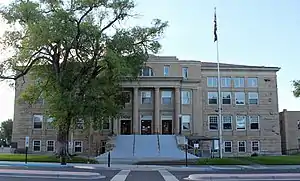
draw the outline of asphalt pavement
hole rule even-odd
[[[243,169],[245,170],[224,169],[204,170],[200,171],[184,169],[180,170],[171,170],[160,168],[153,169],[149,168],[137,169],[131,169],[127,168],[121,169],[105,169],[99,168],[91,170],[92,169],[66,168],[33,167],[0,167],[0,181],[67,181],[71,180],[82,181],[92,180],[99,181],[180,181],[195,180],[202,181],[206,180],[219,181],[234,181],[236,180],[241,181],[245,180],[250,181],[268,181],[270,180],[285,181],[289,180],[300,181],[300,169],[286,170],[277,169],[267,170],[257,170]],[[91,177],[82,178],[84,176],[88,176],[91,175]]]

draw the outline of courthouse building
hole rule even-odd
[[[129,98],[120,118],[115,120],[111,120],[110,124],[103,125],[103,130],[99,131],[92,130],[86,131],[80,130],[81,126],[70,135],[72,152],[85,154],[90,153],[103,152],[102,147],[111,137],[112,131],[115,135],[122,134],[182,134],[194,139],[210,140],[218,138],[218,118],[217,68],[217,63],[186,60],[180,60],[173,56],[157,56],[151,55],[140,75],[139,81],[133,82],[123,82],[124,92]],[[252,66],[226,64],[220,64],[223,120],[222,124],[224,145],[224,156],[232,156],[247,155],[257,152],[267,154],[281,154],[281,143],[279,123],[277,81],[276,73],[280,69],[276,67]],[[52,119],[43,114],[44,101],[40,100],[35,105],[29,106],[21,102],[17,102],[20,94],[30,81],[26,81],[23,86],[16,86],[16,98],[13,129],[12,141],[17,143],[18,148],[24,148],[24,141],[26,136],[30,136],[30,152],[52,153],[55,149],[56,134],[50,123]],[[201,145],[203,149],[211,150],[211,144]]]

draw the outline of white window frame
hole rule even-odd
[[[224,153],[228,153],[232,153],[232,141],[224,141]],[[229,146],[226,146],[226,143],[230,143],[230,151],[231,152],[227,151],[226,152],[226,147],[229,147]]]
[[[45,129],[52,130],[55,128],[51,125],[54,120],[54,118],[50,117],[48,117],[46,121],[47,123],[47,128]]]
[[[245,105],[246,103],[246,96],[245,92],[235,92],[235,105]],[[244,101],[243,102],[243,103],[240,102]],[[242,97],[244,98],[241,98]]]
[[[224,131],[231,130],[233,129],[232,118],[232,116],[230,115],[223,115],[222,118],[222,128]],[[230,123],[231,125],[231,129],[225,129],[224,126],[225,123],[228,124]],[[225,118],[231,118],[229,119],[223,119]]]
[[[258,115],[251,115],[247,118],[249,118],[249,129],[252,130],[259,130],[260,128],[260,116]],[[258,129],[253,129],[251,128],[251,124],[258,124]],[[258,120],[253,120],[253,117],[256,117],[257,119]]]
[[[259,97],[258,92],[248,92],[248,104],[251,105],[258,105],[259,103]],[[252,98],[253,100],[256,99],[257,103],[258,104],[254,104],[250,103],[250,101]]]
[[[164,65],[164,76],[169,76],[170,66],[171,65]]]
[[[256,77],[248,77],[247,80],[247,87],[255,88],[258,87],[258,78]]]
[[[163,90],[162,92],[161,90],[161,104],[166,105],[171,105],[172,103],[172,91],[167,90]],[[167,103],[164,102],[164,99],[169,99],[169,102]]]
[[[187,90],[183,90],[182,92],[181,90],[181,100],[182,98],[181,102],[183,105],[187,105],[191,104],[192,100],[191,102],[192,96],[192,95],[191,91]]]
[[[239,153],[246,153],[247,151],[247,142],[245,141],[238,141],[237,144],[238,148],[237,148]],[[243,147],[244,149],[244,151],[239,151],[241,150],[239,149]],[[240,143],[243,143],[244,145],[244,146],[240,146]]]
[[[83,141],[74,141],[74,153],[82,153],[83,151]],[[76,151],[76,147],[77,148],[80,147],[81,149],[81,151],[80,152]],[[76,143],[80,143],[80,146],[76,145]]]
[[[187,115],[181,115],[181,123],[182,121],[181,125],[182,123],[181,127],[182,131],[190,131],[191,129],[191,115],[185,114]],[[187,128],[188,126],[188,129],[184,129],[185,125],[188,125]]]
[[[211,105],[217,105],[218,104],[218,92],[208,92],[208,104]],[[213,99],[211,98],[210,98],[213,93],[214,97],[217,97],[215,99],[217,100],[216,103],[217,104],[210,104],[210,99]]]
[[[251,152],[260,152],[260,141],[251,141]],[[253,143],[257,143],[257,146],[258,150],[256,151],[253,150],[254,146],[253,147]]]
[[[46,151],[49,152],[55,152],[55,140],[47,140],[46,143]],[[53,142],[53,151],[49,151],[48,149],[50,146],[49,147],[49,142]]]
[[[126,104],[130,104],[131,103],[131,99],[132,95],[131,96],[131,91],[123,91],[122,94],[124,96],[127,96],[128,94],[129,98],[129,101],[127,102],[124,103]],[[127,100],[126,98],[125,100]],[[126,95],[126,94],[127,94],[127,95]]]
[[[188,77],[188,67],[182,67],[182,77],[185,79],[189,78]]]
[[[247,130],[246,129],[247,125],[246,127],[247,123],[247,117],[244,115],[237,115],[236,118],[236,130],[241,131]],[[244,128],[239,128],[238,125],[239,120],[240,122],[239,118],[245,118],[243,119],[244,121]]]
[[[219,128],[219,117],[216,115],[209,115],[208,118],[208,129],[211,131],[217,131]],[[211,129],[210,125],[212,124],[217,124],[217,125],[216,129]],[[215,119],[212,119],[213,118]]]
[[[207,77],[207,87],[217,87],[218,85],[218,77]]]
[[[244,88],[245,86],[245,78],[243,77],[235,77],[234,79],[233,77],[234,87],[235,88]]]
[[[231,105],[232,103],[232,93],[230,92],[223,92],[221,93],[222,95],[222,105]],[[226,100],[229,100],[231,102],[228,104],[224,104],[225,99]],[[231,98],[226,98],[227,95],[231,96],[229,97]],[[225,95],[226,93],[226,97]]]
[[[33,124],[33,129],[43,129],[43,119],[44,119],[42,114],[34,114],[32,118]],[[36,122],[41,123],[41,128],[35,128],[35,124]],[[35,120],[39,119],[39,121],[37,121]],[[35,119],[36,117],[37,119]]]
[[[143,68],[142,69],[140,75],[142,77],[150,77],[154,76],[154,73],[152,68],[148,66],[147,66]],[[149,69],[149,74],[148,75],[144,75],[144,69]]]
[[[221,87],[226,88],[230,88],[231,86],[231,79],[232,81],[231,77],[221,77]]]
[[[152,91],[141,91],[141,104],[152,104]],[[150,99],[150,102],[148,103],[143,103],[143,99]],[[145,94],[145,97],[142,96]]]
[[[32,147],[33,152],[41,152],[41,140],[33,140],[32,143],[33,146]],[[35,146],[35,142],[39,142],[39,146],[38,144],[39,150],[35,150],[34,148]]]

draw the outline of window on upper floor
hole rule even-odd
[[[145,77],[150,76],[154,76],[153,69],[150,67],[147,66],[143,68],[140,73],[140,76],[147,76]]]
[[[191,116],[189,115],[182,115],[182,129],[183,131],[187,131],[191,129],[190,128]]]
[[[169,65],[165,65],[164,68],[164,76],[169,76],[170,65],[169,67]]]
[[[212,115],[208,116],[209,131],[210,130],[218,130],[218,116],[216,115]]]
[[[221,80],[221,87],[231,87],[231,78],[229,77],[222,77]]]
[[[241,77],[237,77],[233,78],[233,80],[235,89],[236,88],[241,88],[245,86],[245,79]]]
[[[218,104],[218,93],[216,92],[208,92],[208,104]]]
[[[150,91],[141,91],[141,103],[144,104],[152,104],[152,92]]]
[[[231,92],[222,92],[222,104],[227,104],[225,105],[231,104]]]
[[[181,91],[182,104],[187,104],[185,105],[190,104],[191,104],[191,91],[183,90],[185,91]]]
[[[256,77],[250,77],[248,78],[247,79],[247,86],[250,87],[258,87],[258,78]]]
[[[216,77],[207,77],[207,87],[217,87],[218,85],[218,78]]]
[[[245,93],[243,92],[235,92],[235,104],[238,105],[245,105]]]
[[[122,94],[122,96],[125,102],[125,104],[129,104],[131,101],[131,92],[129,91],[123,91]]]
[[[77,119],[76,124],[76,129],[84,129],[84,120],[82,118],[78,118],[80,119]]]
[[[249,115],[250,129],[253,130],[258,130],[259,128],[259,116],[257,115],[251,115],[250,117]]]
[[[240,116],[236,116],[236,129],[239,130],[246,130],[246,116],[244,116],[238,115]]]
[[[172,102],[172,91],[162,91],[161,94],[161,103],[165,105],[170,105]]]
[[[256,92],[248,92],[248,103],[251,104],[258,104],[259,100],[258,97],[259,99],[258,93]]]
[[[223,125],[223,129],[226,130],[231,130],[232,128],[232,116],[228,115],[223,115],[222,117]]]
[[[188,77],[188,68],[186,67],[182,67],[182,74],[183,78],[187,79]]]
[[[42,129],[43,121],[43,115],[36,114],[34,115],[33,116],[33,128],[36,129]]]
[[[54,125],[53,124],[54,118],[50,117],[48,117],[47,120],[47,129],[54,129]]]

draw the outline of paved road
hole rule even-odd
[[[27,170],[31,171],[36,170],[50,171],[57,172],[57,170],[65,172],[93,172],[100,173],[102,177],[94,180],[97,181],[187,181],[183,178],[188,178],[189,176],[193,180],[199,180],[199,176],[200,173],[200,177],[206,174],[212,174],[208,177],[220,175],[220,179],[210,178],[200,178],[200,179],[205,180],[220,180],[224,181],[245,180],[244,176],[248,176],[246,180],[259,181],[275,180],[280,181],[292,180],[296,181],[300,181],[300,170],[224,170],[202,171],[168,171],[163,169],[155,170],[147,170],[147,169],[136,171],[138,170],[131,170],[127,169],[119,170],[105,170],[101,169],[89,170],[85,169],[63,168],[26,168],[17,167],[9,169],[13,169],[17,172],[21,170]],[[41,176],[38,176],[39,178],[32,177],[28,178],[18,175],[13,174],[4,176],[0,174],[0,181],[62,181],[66,181],[75,180],[74,178],[49,178]],[[270,176],[281,173],[279,178],[275,179]],[[84,181],[91,180],[93,179],[75,179],[78,181]],[[263,179],[260,177],[265,176],[269,176]],[[228,176],[236,176],[233,178]],[[18,178],[15,176],[19,176]]]

